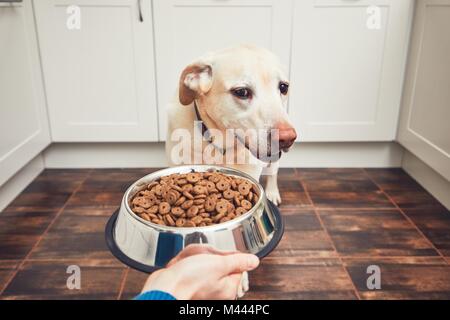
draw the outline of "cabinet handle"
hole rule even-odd
[[[137,0],[138,4],[139,16],[139,21],[142,22],[144,21],[143,16],[142,9],[142,5],[141,1],[143,0]]]
[[[19,3],[23,2],[23,0],[0,0],[0,3]]]

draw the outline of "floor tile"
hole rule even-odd
[[[41,211],[37,212],[29,211],[24,211],[18,212],[12,211],[5,211],[0,214],[0,235],[8,235],[12,234],[23,235],[41,235],[45,230],[54,218],[58,212],[54,211]]]
[[[87,168],[85,169],[45,169],[37,178],[37,179],[48,180],[59,180],[63,181],[68,180],[82,180],[88,176],[92,170],[92,169]]]
[[[26,262],[23,267],[16,275],[0,297],[2,299],[105,299],[116,299],[119,292],[121,279],[126,268],[107,264],[91,263],[81,262],[76,261],[54,262],[36,261]],[[67,273],[67,268],[71,265],[76,265],[80,267],[81,279],[81,289],[68,289],[67,284],[68,278],[74,273]]]
[[[287,179],[279,177],[278,180],[278,185],[282,202],[280,208],[288,207],[292,206],[299,207],[311,207],[312,204],[300,181],[296,178],[292,178]],[[262,177],[260,182],[265,188],[267,177]]]
[[[114,259],[106,245],[104,231],[108,217],[104,216],[59,216],[30,256],[31,259]]]
[[[89,192],[79,191],[73,195],[67,203],[66,208],[98,208],[113,207],[118,208],[125,193],[121,192]]]
[[[445,259],[440,256],[379,256],[375,257],[343,257],[342,260],[345,266],[350,265],[360,265],[368,262],[373,261],[390,265],[431,265],[429,266],[437,265],[445,265],[446,263]],[[371,264],[367,264],[368,267]]]
[[[298,179],[297,170],[296,168],[279,168],[278,175],[279,180],[293,180]]]
[[[161,167],[159,168],[104,168],[106,169],[99,168],[93,169],[90,176],[108,176],[113,175],[110,177],[119,178],[124,178],[128,177],[136,180],[149,174],[165,168]]]
[[[84,207],[72,206],[68,206],[62,211],[61,215],[64,216],[102,216],[109,217],[113,215],[118,209],[118,206],[93,207]]]
[[[435,198],[431,194],[424,190],[420,191],[400,191],[394,190],[396,191],[387,191],[388,194],[391,198],[400,208],[405,209],[420,209],[439,208],[443,206]]]
[[[373,191],[369,192],[309,192],[312,201],[317,208],[336,208],[347,209],[380,208],[393,208],[395,207],[381,191]]]
[[[5,210],[8,211],[31,211],[35,212],[40,211],[57,211],[61,209],[69,198],[71,194],[69,193],[47,193],[43,192],[37,193],[31,192],[29,193],[21,193],[16,199],[11,202]]]
[[[5,261],[1,261],[0,259],[0,292],[2,292],[2,291],[8,282],[14,271],[18,266],[20,262],[11,260]]]
[[[342,266],[334,259],[331,264],[329,260],[316,261],[312,264],[308,263],[302,264],[282,264],[279,262],[275,262],[263,260],[260,266],[249,274],[250,290],[245,297],[245,299],[356,299],[352,284]]]
[[[29,212],[46,211],[57,211],[62,208],[72,193],[88,175],[90,170],[60,170],[46,169],[20,194],[13,200],[5,210],[6,211],[25,211]]]
[[[321,227],[320,222],[313,210],[297,209],[295,214],[283,215],[285,222],[285,231],[283,237],[275,250],[271,254],[271,256],[331,256],[335,253],[333,247],[324,229]]]
[[[301,180],[295,179],[297,180],[284,180],[278,181],[278,186],[281,194],[283,194],[283,192],[305,192],[305,191],[300,181]]]
[[[86,179],[80,189],[81,192],[125,192],[129,186],[139,179],[157,170],[158,169],[154,169],[149,168],[145,169],[97,169],[93,170],[89,177]]]
[[[365,173],[363,169],[359,168],[296,168],[296,173],[302,180],[332,178],[337,179],[346,179],[350,178],[363,177]]]
[[[52,193],[50,194],[72,193],[87,177],[89,175],[90,169],[46,169],[22,192],[27,193]]]
[[[436,256],[437,252],[432,247],[429,243],[399,211],[395,210],[375,210],[371,211],[367,210],[361,211],[355,210],[349,211],[327,210],[319,210],[318,212],[335,245],[337,250],[341,255],[348,256],[373,256],[377,255],[386,256]]]
[[[280,191],[281,195],[281,201],[280,207],[294,206],[299,207],[312,207],[312,204],[310,200],[305,192],[302,192]]]
[[[282,178],[280,179],[287,178],[297,177],[297,169],[295,168],[279,168],[278,171],[278,177]]]
[[[19,260],[0,260],[0,269],[14,269],[18,267],[21,261]]]
[[[285,216],[292,215],[298,215],[302,213],[306,213],[313,212],[313,208],[305,208],[294,206],[284,206],[280,205],[279,208],[280,212],[283,217]]]
[[[433,244],[443,255],[450,256],[450,211],[442,206],[438,207],[425,209],[403,209],[404,212],[415,224]]]
[[[392,203],[384,195],[366,174],[363,169],[349,169],[343,168],[341,169],[297,169],[298,174],[306,189],[310,196],[313,203],[316,207],[323,208],[384,208],[393,207]]]
[[[295,292],[273,291],[261,291],[255,292],[250,290],[241,300],[357,300],[357,296],[353,291],[347,290],[342,290],[334,291],[330,290],[326,291],[305,291]]]
[[[418,183],[401,168],[371,168],[365,170],[370,178],[384,191],[420,191],[425,190]]]
[[[362,169],[299,169],[300,174],[299,175],[309,193],[326,192],[369,192],[378,191],[379,189],[365,173]]]
[[[297,206],[302,207],[311,206],[312,204],[308,196],[299,180],[290,180],[286,179],[284,180],[279,180],[278,183],[280,193],[282,202],[280,205],[284,207],[289,206]]]
[[[19,212],[11,211],[5,211],[0,214],[0,260],[9,259],[23,259],[29,253],[40,237],[42,235],[56,215],[56,211],[40,211],[36,212],[30,211]]]
[[[0,260],[21,259],[26,257],[33,247],[39,240],[39,236],[19,235],[4,235],[0,234]]]
[[[147,278],[148,278],[149,274],[144,273],[130,268],[128,272],[127,276],[122,293],[121,297],[119,297],[123,300],[128,300],[132,299],[136,296],[141,292]]]
[[[446,264],[442,259],[427,259],[424,264],[419,260],[410,260],[402,258],[389,260],[373,258],[348,261],[344,259],[344,264],[360,294],[361,298],[366,299],[450,299],[450,266]],[[367,288],[367,280],[370,275],[366,272],[369,265],[375,265],[380,268],[381,284],[381,290]]]

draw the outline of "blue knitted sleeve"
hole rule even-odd
[[[133,299],[135,300],[176,300],[176,298],[170,294],[162,291],[156,290],[151,290],[153,291],[148,291],[140,294]]]

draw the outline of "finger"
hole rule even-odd
[[[196,255],[199,254],[210,254],[225,255],[234,254],[238,252],[236,251],[225,251],[219,250],[207,244],[190,244],[184,249],[166,265],[169,267],[179,261],[190,256]]]
[[[241,281],[241,274],[233,274],[223,278],[220,280],[219,285],[221,288],[221,298],[224,300],[234,300],[238,297],[239,293],[239,289]]]
[[[223,263],[220,271],[222,271],[224,275],[227,275],[235,273],[242,273],[246,271],[250,271],[256,268],[259,264],[259,259],[257,256],[252,254],[237,253],[235,254],[228,255],[221,257]]]
[[[207,253],[211,252],[212,248],[210,245],[200,244],[190,244],[180,252],[179,252],[177,256],[172,259],[167,265],[167,267],[168,267],[183,259],[193,255]]]

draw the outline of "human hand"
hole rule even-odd
[[[210,254],[223,255],[221,256],[239,253],[242,253],[238,251],[225,251],[219,250],[207,244],[190,244],[185,248],[181,251],[171,260],[169,262],[165,267],[169,267],[181,260],[188,257],[200,254]]]
[[[169,262],[166,268],[156,271],[148,279],[142,291],[159,290],[168,292],[178,299],[235,299],[241,286],[241,281],[242,273],[255,269],[259,264],[259,260],[255,255],[236,252],[225,252],[217,250],[207,245],[190,245]]]
[[[183,250],[174,258],[167,264],[167,268],[176,262],[189,256],[203,253],[207,254],[211,254],[226,255],[240,253],[239,251],[222,251],[215,248],[209,245],[205,244],[191,244]],[[248,273],[244,271],[241,275],[241,279],[240,284],[237,291],[237,297],[241,299],[249,289]]]

